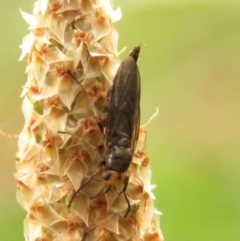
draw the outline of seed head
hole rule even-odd
[[[23,103],[22,107],[25,123],[18,142],[19,148],[16,158],[17,171],[15,175],[17,180],[17,197],[19,202],[27,212],[24,227],[25,240],[32,241],[52,241],[64,240],[79,241],[132,240],[159,241],[163,240],[158,223],[159,212],[154,208],[152,191],[153,187],[150,183],[151,174],[149,161],[145,152],[145,130],[140,128],[138,144],[133,160],[126,174],[129,178],[129,183],[126,191],[131,207],[129,215],[123,218],[127,205],[121,192],[122,179],[106,192],[110,184],[101,178],[101,168],[90,182],[76,196],[71,206],[68,207],[69,200],[79,187],[83,183],[98,169],[103,157],[103,152],[100,147],[104,145],[104,135],[101,127],[104,105],[108,90],[119,66],[118,49],[117,51],[118,34],[115,27],[116,22],[121,18],[121,9],[113,10],[108,0],[36,0],[34,6],[32,15],[21,11],[22,16],[29,25],[29,34],[25,36],[21,45],[22,52],[20,60],[27,56],[27,65],[26,70],[27,80],[22,92]]]

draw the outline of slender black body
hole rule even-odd
[[[103,179],[108,180],[111,178],[113,172],[118,175],[118,178],[121,179],[121,174],[127,171],[131,163],[135,150],[139,132],[140,118],[140,76],[137,64],[137,60],[142,46],[140,45],[135,47],[128,57],[121,64],[113,81],[113,84],[107,95],[107,104],[106,106],[107,116],[104,122],[105,128],[105,160],[103,163],[105,169],[102,174]],[[130,210],[130,204],[125,192],[130,178],[126,176],[123,182],[123,187],[122,192],[128,205],[125,217],[127,216]]]
[[[140,120],[140,77],[137,65],[137,61],[141,46],[140,44],[139,46],[135,47],[128,57],[121,64],[113,81],[113,84],[108,95],[107,116],[105,121],[106,129],[105,133],[106,137],[105,150],[105,165],[107,170],[103,174],[103,178],[108,175],[107,169],[121,173],[126,171],[131,163],[138,137]]]
[[[103,120],[103,124],[105,136],[104,155],[104,159],[100,166],[103,167],[102,178],[108,182],[114,172],[121,180],[121,174],[127,171],[131,163],[135,150],[139,132],[140,118],[140,74],[137,65],[137,61],[142,45],[139,45],[134,48],[128,57],[122,62],[113,81],[113,85],[108,92],[106,103],[104,109],[105,119]],[[122,192],[128,205],[127,211],[124,217],[126,217],[130,210],[130,203],[125,193],[129,179],[127,175],[123,181],[123,187]],[[68,206],[71,206],[71,204],[78,192],[93,179],[93,178],[102,168],[95,171],[89,179],[84,183],[83,183],[72,197]],[[110,184],[114,186],[114,183]]]

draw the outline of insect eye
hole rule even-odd
[[[109,171],[104,171],[102,174],[102,178],[106,181],[108,181],[111,177],[111,172]]]

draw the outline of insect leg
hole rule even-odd
[[[102,169],[98,168],[91,176],[85,183],[78,188],[71,198],[69,202],[68,207],[70,207],[73,201],[80,191],[93,179],[96,174],[98,174],[98,172]]]
[[[109,186],[105,192],[103,193],[105,193],[109,192],[112,186],[113,185],[109,185]],[[115,187],[114,186],[114,188],[115,188]]]
[[[72,133],[64,131],[57,131],[57,133],[61,134],[65,134],[74,135]]]
[[[80,83],[74,75],[75,74],[72,74],[70,70],[67,70],[67,73],[75,80],[77,84],[82,85]]]
[[[127,209],[126,213],[125,213],[124,217],[125,219],[130,211],[130,207],[131,209],[130,203],[126,195],[126,191],[129,181],[129,177],[127,176],[124,181],[124,184],[122,192],[127,203],[128,208]]]
[[[86,98],[88,102],[90,107],[91,107],[91,109],[95,116],[97,116],[96,112],[96,108],[91,100],[91,99],[88,94],[86,90],[82,84],[82,83],[84,80],[84,79],[80,82],[75,75],[76,74],[74,74],[69,70],[67,70],[67,74],[80,86],[82,91]]]

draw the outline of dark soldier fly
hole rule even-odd
[[[113,81],[113,84],[108,92],[107,96],[106,107],[105,105],[106,118],[103,123],[105,137],[104,154],[104,159],[100,164],[103,170],[102,174],[102,178],[107,181],[110,180],[113,175],[117,175],[117,179],[121,179],[121,175],[127,171],[131,163],[135,150],[138,138],[140,121],[140,76],[137,64],[138,57],[142,46],[141,44],[133,49],[130,54],[121,64]],[[126,217],[130,210],[130,204],[125,192],[129,181],[127,174],[123,182],[123,188],[121,192],[123,194],[128,206],[125,216]],[[70,206],[78,192],[88,183],[89,183],[100,170],[96,170],[84,184],[82,184],[72,197],[68,206]],[[111,184],[108,190],[115,185]]]

